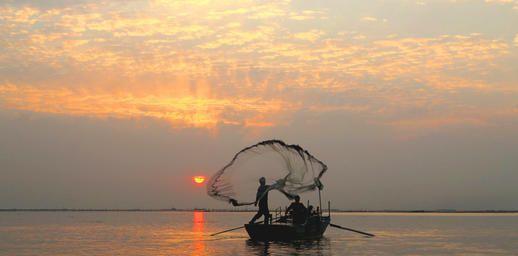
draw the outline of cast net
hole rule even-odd
[[[255,201],[259,177],[265,177],[269,186],[267,192],[273,190],[278,190],[289,198],[304,192],[323,188],[320,179],[327,169],[327,166],[304,149],[297,145],[289,145],[279,140],[268,140],[256,144],[243,149],[237,153],[229,163],[211,177],[207,184],[207,191],[208,195],[216,199],[228,202],[236,206],[253,204]]]

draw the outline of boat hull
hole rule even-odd
[[[319,218],[313,218],[303,225],[281,224],[245,224],[245,228],[250,237],[251,240],[262,241],[280,241],[303,240],[310,240],[319,239],[322,237],[330,222],[330,217],[321,217]]]

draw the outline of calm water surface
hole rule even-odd
[[[151,255],[518,255],[518,214],[409,214],[335,213],[332,217],[333,223],[375,233],[376,238],[366,238],[360,235],[332,228],[328,229],[323,240],[311,242],[283,243],[257,243],[249,241],[245,230],[239,230],[214,237],[209,236],[211,233],[241,225],[249,220],[252,213],[163,212],[162,212],[0,212],[0,255]]]

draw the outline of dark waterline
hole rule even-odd
[[[0,212],[192,212],[196,211],[211,212],[256,212],[255,209],[244,210],[240,209],[208,209],[204,208],[186,209],[115,209],[108,209],[94,208],[90,209],[72,208],[33,208],[35,209],[27,208],[14,208],[8,209],[0,209]],[[518,213],[518,210],[346,210],[332,209],[331,213]],[[324,208],[323,211],[327,212],[328,210]]]

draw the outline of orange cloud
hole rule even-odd
[[[325,9],[301,10],[288,0],[278,1],[197,1],[176,1],[154,0],[131,2],[137,6],[122,6],[116,0],[99,4],[93,3],[46,10],[30,7],[1,7],[0,30],[6,40],[0,40],[0,62],[3,86],[0,96],[4,107],[60,114],[127,117],[151,117],[166,120],[178,127],[212,127],[221,123],[258,127],[274,126],[297,110],[358,112],[374,114],[392,113],[395,120],[399,120],[397,114],[417,108],[437,108],[441,105],[484,108],[472,100],[465,104],[462,98],[449,96],[465,89],[484,99],[484,93],[500,92],[504,89],[516,93],[512,80],[503,82],[490,80],[503,70],[501,60],[516,55],[516,43],[478,34],[442,35],[424,37],[403,35],[390,31],[389,36],[351,30],[337,31],[329,25],[339,21]],[[412,123],[401,123],[410,127]],[[374,20],[366,16],[364,20]]]
[[[297,105],[275,100],[265,100],[258,98],[221,99],[215,98],[186,96],[177,98],[173,94],[165,95],[137,95],[126,92],[119,92],[76,90],[66,88],[52,89],[42,89],[35,87],[23,87],[12,85],[1,85],[0,90],[0,99],[4,108],[58,114],[79,116],[127,118],[139,118],[148,117],[167,121],[177,128],[186,127],[195,127],[212,129],[221,124],[238,125],[250,127],[257,127],[272,126],[279,122],[278,115],[292,111]]]

